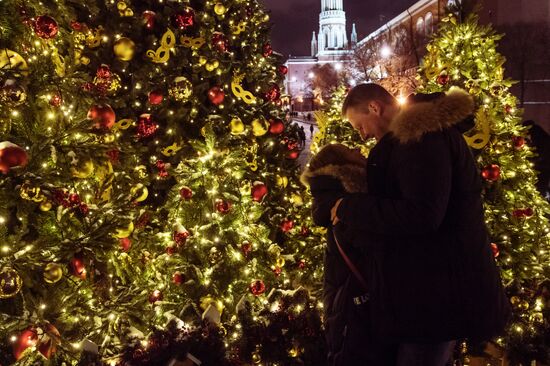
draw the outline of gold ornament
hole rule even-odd
[[[291,196],[290,200],[294,205],[298,206],[302,206],[304,202],[303,203],[303,199],[301,195],[297,193],[293,193]]]
[[[18,294],[22,287],[22,280],[17,271],[12,268],[7,267],[3,269],[0,273],[0,299],[11,298]]]
[[[252,359],[253,363],[257,365],[261,363],[262,361],[260,353],[258,349],[252,353]]]
[[[264,119],[254,119],[252,123],[252,127],[253,135],[256,136],[261,136],[265,135],[268,131],[269,126],[266,120]]]
[[[199,59],[199,63],[201,66],[205,65],[208,61],[206,57],[202,56],[200,56]]]
[[[19,54],[14,51],[7,49],[0,49],[0,70],[8,70],[14,72],[14,76],[18,77],[22,75],[23,76],[28,76],[28,67],[27,63],[23,57]]]
[[[245,126],[241,119],[237,117],[235,118],[233,118],[230,123],[231,134],[236,135],[242,134],[245,130]]]
[[[286,188],[288,184],[288,177],[284,176],[277,176],[277,185],[281,187]]]
[[[176,143],[173,144],[163,149],[161,152],[163,155],[168,157],[176,155],[178,151],[182,149],[183,148]]]
[[[221,15],[220,16],[225,14],[227,10],[224,4],[220,3],[216,3],[214,7],[214,11],[217,15]]]
[[[246,25],[248,24],[244,21],[240,21],[233,29],[233,33],[234,35],[238,35],[246,30]]]
[[[60,77],[64,77],[65,75],[65,61],[63,57],[64,56],[59,55],[58,49],[56,47],[52,47],[52,59],[55,66],[55,70],[57,75]]]
[[[490,122],[489,117],[485,111],[481,107],[476,114],[476,127],[473,128],[473,130],[477,129],[477,126],[481,126],[481,131],[474,134],[470,136],[470,131],[464,134],[464,138],[469,146],[476,149],[481,149],[486,146],[490,139]]]
[[[174,79],[174,81],[168,91],[169,96],[173,98],[173,99],[177,101],[181,101],[185,102],[188,101],[192,94],[193,90],[193,85],[188,79],[183,76],[179,76]]]
[[[244,74],[239,75],[235,74],[233,79],[231,83],[231,89],[233,93],[237,98],[241,99],[247,104],[252,104],[256,103],[256,99],[252,93],[243,89],[243,88],[240,84],[244,78]]]
[[[219,65],[219,61],[215,60],[214,61],[206,63],[205,67],[207,71],[211,72],[215,70]]]
[[[136,47],[134,42],[130,38],[122,37],[115,41],[113,48],[113,51],[116,57],[120,60],[125,61],[129,61],[133,59],[135,52]]]
[[[100,46],[103,34],[103,29],[100,25],[97,29],[90,29],[86,36],[86,43],[89,48],[96,48]]]
[[[115,123],[114,128],[120,130],[125,130],[127,129],[134,124],[134,121],[131,119],[122,119]]]
[[[185,47],[189,48],[198,49],[202,47],[205,43],[205,39],[201,37],[195,38],[185,36],[181,36],[180,39],[180,43]]]
[[[41,211],[46,212],[52,209],[52,203],[48,201],[45,200],[41,202],[39,207]]]
[[[133,198],[134,203],[135,202],[141,202],[147,199],[148,195],[148,188],[139,182],[138,184],[131,188],[130,190],[130,194]]]
[[[221,300],[217,300],[210,295],[209,295],[202,297],[200,300],[200,307],[204,310],[206,310],[209,306],[213,306],[217,309],[220,314],[222,313],[224,309],[224,305],[222,301]]]
[[[86,159],[88,160],[83,160],[79,161],[77,165],[75,167],[71,167],[71,175],[74,177],[84,179],[91,177],[94,171],[94,164],[92,160],[90,159]]]
[[[282,257],[278,257],[276,260],[276,266],[280,268],[284,267],[284,266],[286,262],[284,258]]]
[[[20,194],[21,198],[32,201],[36,202],[40,202],[44,200],[44,197],[41,191],[40,187],[33,187],[26,183],[24,183],[21,187]]]
[[[134,230],[134,225],[132,221],[131,221],[126,228],[120,228],[116,229],[116,234],[114,234],[117,238],[121,239],[129,237]]]
[[[45,281],[46,282],[52,284],[57,282],[62,278],[63,274],[63,270],[61,265],[52,262],[52,263],[47,264],[45,268],[44,267],[43,277]]]
[[[169,28],[164,34],[161,40],[161,45],[156,51],[150,50],[147,51],[147,56],[151,58],[153,62],[158,63],[164,63],[168,61],[170,56],[170,49],[176,45],[176,39],[174,34]]]
[[[119,11],[123,11],[128,7],[126,3],[123,1],[121,1],[117,3],[117,8]]]

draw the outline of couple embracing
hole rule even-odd
[[[456,342],[465,339],[476,341],[489,340],[503,331],[509,317],[510,310],[493,256],[485,224],[481,197],[482,183],[473,156],[461,134],[471,127],[475,103],[467,93],[459,89],[446,93],[412,95],[402,107],[389,92],[375,84],[361,84],[350,91],[343,105],[343,115],[364,139],[373,137],[378,141],[366,160],[358,150],[352,150],[340,144],[328,145],[312,158],[301,179],[310,186],[313,197],[313,218],[316,224],[327,227],[328,243],[325,255],[324,300],[326,337],[331,365],[384,366],[445,366],[449,362]]]

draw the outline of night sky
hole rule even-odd
[[[310,56],[310,43],[313,31],[318,32],[319,26],[319,16],[321,4],[321,0],[260,0],[271,12],[271,20],[273,24],[272,35],[274,49],[287,57],[290,53],[294,56]],[[359,40],[392,18],[397,15],[416,2],[418,0],[344,0],[344,8],[347,18],[347,31],[349,40],[352,25],[355,21]]]

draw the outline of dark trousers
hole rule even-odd
[[[390,344],[365,344],[366,352],[362,355],[362,359],[358,357],[350,364],[365,366],[443,366],[450,365],[450,361],[456,341],[433,343],[412,343]]]

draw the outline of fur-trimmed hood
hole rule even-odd
[[[352,164],[337,165],[333,164],[329,164],[316,170],[312,170],[308,168],[303,172],[300,178],[303,184],[309,186],[312,179],[321,176],[330,176],[340,181],[346,192],[350,193],[365,192],[367,191],[366,186],[367,186],[366,179],[366,166],[364,167]]]
[[[450,90],[447,94],[436,97],[431,100],[425,101],[413,102],[403,107],[396,117],[390,122],[390,132],[402,143],[418,141],[425,134],[431,132],[440,131],[460,123],[473,114],[475,107],[473,99],[465,90],[455,88]]]

